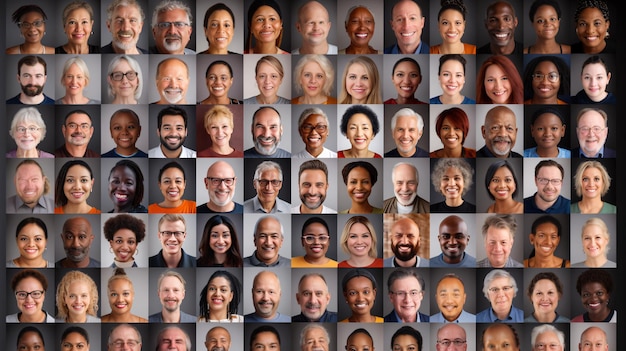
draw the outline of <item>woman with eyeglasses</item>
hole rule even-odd
[[[94,280],[88,275],[78,270],[74,270],[66,273],[58,284],[56,294],[56,301],[58,313],[56,318],[57,323],[100,323],[100,318],[97,317],[99,295],[97,286]]]
[[[543,55],[532,58],[526,66],[524,73],[524,104],[567,104],[570,97],[570,70],[565,60],[557,55]]]
[[[12,119],[9,134],[15,142],[17,148],[6,153],[6,158],[54,158],[53,154],[44,151],[38,148],[39,145],[46,135],[46,126],[41,114],[35,107],[23,107],[17,111]]]
[[[54,317],[44,310],[43,306],[45,298],[45,293],[48,287],[47,277],[37,270],[33,269],[24,269],[15,274],[11,281],[11,287],[16,299],[17,307],[20,312],[6,315],[6,323],[54,323]]]
[[[158,178],[158,182],[159,188],[163,197],[163,201],[150,204],[148,208],[148,213],[196,213],[196,202],[192,200],[183,199],[184,194],[186,187],[186,177],[184,168],[177,161],[172,161],[163,166],[159,171]]]
[[[47,226],[43,220],[37,217],[28,217],[21,220],[17,226],[15,235],[16,243],[19,253],[17,258],[7,261],[6,267],[35,268],[54,268],[54,262],[47,260],[43,257],[45,251],[47,250],[48,236]]]
[[[320,217],[309,217],[304,223],[302,227],[301,238],[301,242],[306,254],[302,256],[292,257],[291,264],[291,268],[337,268],[338,262],[326,256],[330,243],[330,231],[328,225],[324,219]]]
[[[113,99],[106,103],[114,104],[137,104],[142,93],[143,83],[143,77],[141,67],[138,61],[134,59],[131,55],[119,55],[114,58],[110,62],[107,69],[107,88],[108,98]]]
[[[236,229],[234,223],[229,217],[221,215],[216,215],[208,219],[204,227],[202,237],[198,247],[200,255],[197,260],[197,267],[243,267],[243,259],[240,250],[240,246]]]
[[[79,326],[74,325],[66,328],[63,332],[61,338],[61,350],[70,350],[90,351],[90,345],[88,332],[83,328]]]
[[[46,27],[45,23],[47,19],[47,15],[42,8],[35,4],[29,4],[18,7],[11,16],[12,21],[17,25],[20,30],[20,34],[24,39],[24,43],[10,47],[5,50],[6,54],[54,54],[54,47],[47,46],[42,43],[42,39],[46,34]]]
[[[207,283],[201,291],[199,300],[200,314],[198,322],[238,323],[243,323],[244,319],[243,315],[237,314],[239,305],[241,298],[242,286],[238,278],[228,271],[222,270],[218,270],[211,275]]]
[[[124,268],[133,267],[138,267],[137,263],[134,256],[138,253],[138,244],[145,238],[146,226],[144,222],[139,218],[128,214],[120,214],[106,220],[103,227],[104,236],[108,241],[110,245],[110,250],[114,255],[114,261],[110,266],[111,268],[120,267]]]
[[[87,201],[93,190],[95,182],[93,172],[89,164],[82,160],[78,159],[73,159],[63,164],[57,176],[55,187],[55,198],[56,206],[54,210],[55,214],[99,214],[102,212],[95,207],[88,204]]]
[[[337,153],[329,149],[324,146],[330,133],[329,130],[329,120],[327,115],[323,110],[318,107],[310,107],[302,111],[298,120],[298,130],[301,138],[305,145],[305,149],[300,152],[293,154],[292,158],[337,158]]]
[[[93,33],[94,17],[94,12],[92,6],[87,2],[83,0],[74,0],[66,5],[62,12],[63,28],[68,41],[64,44],[55,48],[55,54],[85,54],[100,53],[101,49],[99,45],[92,45],[88,43],[90,37]]]
[[[115,268],[113,275],[108,279],[107,288],[107,296],[111,312],[101,317],[101,322],[106,323],[148,323],[148,319],[133,314],[132,310],[135,294],[133,283],[123,268]]]
[[[204,115],[204,128],[210,140],[209,147],[198,152],[199,157],[222,157],[243,158],[243,151],[235,149],[230,143],[232,135],[234,131],[234,114],[228,107],[221,105],[213,105]]]
[[[528,258],[524,260],[524,267],[529,268],[561,268],[570,267],[570,260],[556,256],[555,252],[560,242],[562,229],[560,221],[556,218],[550,215],[544,215],[534,220],[532,224],[529,239],[533,248]]]

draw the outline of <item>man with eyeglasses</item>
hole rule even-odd
[[[431,317],[418,311],[424,296],[425,283],[423,278],[418,272],[416,268],[409,268],[401,267],[392,271],[387,280],[387,285],[389,293],[389,298],[393,307],[392,311],[384,317],[384,322],[412,323],[421,322],[429,322]]]
[[[109,334],[107,344],[108,346],[107,351],[121,350],[122,349],[130,351],[140,351],[142,348],[142,340],[141,335],[139,331],[136,327],[131,324],[123,323],[124,324],[119,324],[112,328]]]
[[[476,317],[474,314],[467,312],[464,308],[467,297],[463,281],[460,276],[453,273],[446,273],[438,282],[435,293],[435,297],[439,312],[430,316],[430,323],[475,323]]]
[[[148,54],[148,51],[137,46],[137,42],[142,31],[145,18],[144,13],[139,3],[135,0],[114,0],[107,8],[107,13],[106,26],[112,36],[112,41],[108,44],[102,47],[101,53],[134,54]]]
[[[6,213],[47,213],[49,214],[54,213],[54,197],[49,195],[50,187],[49,181],[40,164],[36,161],[32,159],[24,159],[16,167],[14,179],[15,194],[6,198]]]
[[[186,94],[188,90],[190,78],[189,68],[186,62],[180,58],[172,57],[164,59],[158,63],[156,70],[156,88],[159,95],[160,99],[152,104],[163,104],[167,105],[178,104],[187,104],[186,98]]]
[[[429,267],[429,260],[418,255],[420,248],[420,230],[418,224],[415,222],[414,217],[399,217],[391,226],[389,230],[389,239],[391,249],[394,255],[384,259],[383,267]]]
[[[283,133],[283,127],[280,113],[274,108],[270,106],[263,106],[256,110],[253,115],[251,127],[252,138],[254,143],[254,146],[244,151],[244,157],[249,158],[291,158],[291,153],[279,147]]]
[[[217,161],[207,168],[207,174],[204,180],[205,186],[208,191],[209,201],[201,205],[197,206],[196,213],[243,213],[243,205],[237,203],[232,200],[235,193],[237,178],[233,168],[227,161]]]
[[[181,305],[185,297],[185,288],[186,282],[181,274],[174,270],[168,270],[159,275],[157,286],[157,292],[162,308],[160,311],[149,316],[149,323],[195,323],[197,319],[194,315],[188,314],[181,310]]]
[[[196,151],[186,147],[183,145],[187,137],[188,133],[187,125],[188,121],[187,113],[185,109],[175,106],[168,106],[158,112],[157,121],[157,133],[161,144],[149,150],[148,154],[150,158],[196,158]]]
[[[601,328],[596,326],[592,326],[587,328],[582,332],[578,346],[578,351],[609,351],[609,345],[606,332]]]
[[[517,225],[515,217],[507,214],[505,215],[493,215],[486,218],[482,227],[482,234],[484,242],[484,246],[487,257],[477,262],[477,267],[509,268],[514,267],[520,268],[524,265],[510,257],[511,250],[513,246]]]
[[[244,258],[243,262],[245,267],[255,266],[258,267],[280,267],[284,266],[291,267],[291,259],[281,256],[279,252],[283,244],[284,239],[283,232],[283,227],[278,218],[270,215],[262,216],[256,223],[254,230],[254,245],[256,249],[251,255]]]
[[[306,213],[311,213],[334,214],[338,211],[327,207],[323,204],[326,198],[326,194],[328,189],[328,170],[326,164],[319,160],[315,159],[306,161],[300,165],[298,177],[298,184],[301,204],[292,208],[291,213],[301,214]]]
[[[325,147],[323,147],[330,133],[329,130],[329,121],[326,113],[318,107],[311,107],[302,111],[298,121],[298,130],[301,138],[305,145],[305,149],[297,153],[293,154],[293,158],[337,158],[337,153]]]
[[[17,64],[17,80],[21,88],[21,92],[13,98],[6,100],[6,104],[38,105],[47,104],[53,105],[56,101],[43,93],[43,91],[47,78],[47,65],[45,60],[39,56],[29,55],[21,58]]]
[[[322,323],[326,322],[337,323],[337,312],[329,311],[327,308],[330,301],[331,297],[326,280],[322,274],[318,273],[305,273],[300,279],[298,285],[298,291],[296,294],[296,300],[301,309],[301,313],[292,317],[292,322],[318,322]]]
[[[549,159],[547,160],[541,160],[535,167],[534,175],[535,179],[535,183],[537,190],[534,195],[524,198],[524,213],[564,214],[569,214],[571,201],[561,195],[561,188],[565,174],[563,166],[554,160]]]
[[[421,148],[417,145],[423,134],[423,130],[424,124],[422,116],[410,108],[402,108],[395,113],[391,120],[391,135],[397,147],[385,153],[383,157],[429,157],[429,152]],[[411,0],[404,0],[407,2],[411,2]]]
[[[438,267],[451,268],[468,267],[472,268],[476,267],[476,258],[465,252],[467,246],[470,238],[468,231],[467,223],[460,216],[454,215],[449,215],[440,222],[438,238],[441,250],[441,254],[430,258],[430,267]]]
[[[267,270],[259,272],[254,278],[253,286],[251,290],[253,303],[255,311],[244,316],[245,323],[291,323],[291,317],[287,315],[281,314],[278,310],[282,293],[279,277],[276,273]]]
[[[492,304],[484,310],[476,314],[476,323],[522,323],[524,319],[524,311],[512,305],[518,289],[517,284],[513,276],[507,271],[503,269],[493,269],[485,276],[482,290],[485,297]]]
[[[305,254],[301,256],[292,257],[291,264],[291,268],[337,268],[337,261],[326,256],[330,243],[330,231],[328,225],[324,219],[320,217],[309,217],[304,223],[302,227],[301,240],[302,245],[305,250]]]
[[[278,163],[271,161],[262,161],[256,168],[253,180],[253,185],[256,191],[257,195],[252,198],[245,201],[243,205],[245,213],[290,213],[291,209],[290,204],[278,197],[283,184],[283,176],[281,167]]]
[[[572,150],[572,157],[587,158],[616,158],[616,150],[606,147],[605,145],[609,130],[607,123],[608,119],[607,113],[603,110],[599,108],[585,108],[580,110],[577,116],[577,120],[576,133],[579,146]]]
[[[394,197],[384,200],[383,209],[384,213],[398,213],[402,214],[415,213],[430,213],[430,202],[422,198],[418,195],[417,190],[419,183],[419,174],[417,168],[414,164],[407,162],[399,162],[392,167],[391,178],[394,193]]]
[[[182,1],[174,0],[163,0],[154,8],[151,26],[155,43],[155,46],[150,48],[150,54],[172,54],[176,55],[189,54],[195,54],[195,51],[186,47],[190,41],[193,29],[192,24],[192,13],[190,7]]]
[[[61,259],[55,263],[55,267],[70,268],[102,267],[99,261],[89,256],[90,248],[95,237],[92,230],[91,222],[84,217],[71,217],[65,221],[60,235],[63,243],[63,247],[67,257]]]
[[[492,324],[483,331],[481,341],[483,351],[498,350],[506,348],[506,350],[515,351],[520,351],[520,342],[518,334],[511,324]]]
[[[158,237],[162,248],[156,255],[149,257],[149,267],[164,267],[171,268],[196,267],[196,258],[186,253],[182,247],[187,235],[186,230],[186,220],[181,214],[165,214],[159,219],[158,226]]]
[[[481,127],[482,136],[486,144],[477,151],[476,157],[519,158],[524,157],[513,150],[516,140],[518,129],[516,122],[516,116],[513,110],[507,106],[499,105],[490,109],[486,114],[484,123]]]
[[[88,148],[89,144],[94,132],[94,128],[92,119],[88,112],[80,109],[76,109],[69,112],[65,117],[62,127],[62,133],[64,140],[64,144],[55,150],[54,154],[56,158],[67,158],[71,157],[88,158],[100,158],[100,153]]]
[[[543,324],[533,328],[531,332],[531,339],[532,351],[561,351],[565,350],[565,333],[554,326],[550,324]]]
[[[457,324],[445,324],[437,330],[436,351],[447,351],[451,350],[458,351],[467,351],[467,338],[465,329],[461,326]]]

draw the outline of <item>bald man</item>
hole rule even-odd
[[[441,254],[430,258],[430,263],[431,267],[443,267],[448,268],[467,267],[471,268],[476,267],[477,263],[476,258],[465,252],[470,238],[467,223],[460,217],[456,215],[450,215],[442,220],[439,226],[439,233],[437,237],[440,245]]]
[[[298,20],[296,23],[296,29],[302,37],[302,42],[301,47],[292,50],[292,54],[337,54],[338,50],[337,46],[328,43],[327,38],[331,28],[331,24],[328,11],[319,1],[312,0],[304,3],[298,10]]]
[[[420,230],[418,225],[412,218],[406,217],[401,217],[393,223],[389,231],[389,240],[391,244],[391,249],[394,255],[384,260],[384,267],[429,267],[429,260],[418,256],[420,248]]]
[[[65,220],[63,227],[61,237],[66,256],[55,263],[55,267],[73,268],[102,267],[99,261],[89,256],[90,248],[95,237],[93,233],[91,223],[84,217],[75,217]]]
[[[229,351],[231,343],[231,336],[228,330],[223,327],[218,326],[210,329],[207,333],[205,337],[205,346],[207,351]]]
[[[279,305],[282,292],[279,278],[274,272],[268,271],[260,271],[255,277],[253,281],[252,296],[255,312],[244,315],[245,323],[255,322],[272,323],[291,323],[291,317],[278,312]]]
[[[446,351],[450,350],[459,351],[467,351],[467,338],[465,329],[461,326],[457,324],[446,324],[437,330],[436,348],[437,351]]]
[[[609,351],[609,344],[607,340],[607,336],[605,331],[598,327],[593,326],[584,330],[581,336],[578,346],[579,351],[585,351],[589,350],[598,351]]]
[[[197,213],[243,213],[243,205],[235,202],[232,200],[234,196],[237,182],[235,171],[229,163],[224,161],[217,161],[207,168],[207,174],[204,180],[205,186],[208,191],[209,201],[197,207]]]

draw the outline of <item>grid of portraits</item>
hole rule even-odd
[[[270,0],[194,1],[118,0],[91,0],[68,3],[6,4],[7,61],[6,102],[6,223],[7,348],[29,344],[24,334],[36,334],[51,349],[69,349],[79,333],[94,349],[161,348],[175,324],[187,335],[180,349],[222,351],[209,337],[217,325],[228,330],[230,349],[244,351],[276,346],[258,336],[269,333],[283,349],[326,350],[492,349],[494,343],[514,342],[518,350],[571,350],[600,334],[610,350],[617,350],[617,143],[617,60],[609,17],[618,11],[614,2],[587,0],[573,6],[566,0],[431,2],[361,0],[358,4],[326,0],[281,2]],[[136,329],[142,343],[110,337],[124,321]]]

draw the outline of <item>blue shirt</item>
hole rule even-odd
[[[451,322],[447,320],[444,318],[442,313],[440,312],[430,317],[430,322],[433,323],[475,323],[476,321],[476,317],[475,315],[465,311],[466,310],[462,310],[462,311],[458,318],[455,320]]]
[[[522,323],[524,320],[524,315],[523,310],[519,309],[512,305],[510,313],[509,314],[506,319],[502,320],[498,319],[491,307],[480,312],[476,316],[476,323],[493,323],[497,322],[510,323]]]
[[[253,322],[274,323],[291,323],[291,317],[287,315],[281,315],[283,314],[277,312],[275,317],[271,319],[262,318],[255,313],[251,313],[244,316],[244,322],[247,323]]]
[[[536,193],[534,195],[524,199],[524,213],[536,213],[559,214],[570,214],[570,209],[571,201],[565,198],[560,194],[555,202],[555,203],[544,211],[538,208],[535,202],[535,197]]]
[[[20,101],[20,94],[18,94],[18,95],[14,97],[7,100],[5,104],[17,104],[26,105]],[[40,105],[54,105],[55,103],[54,99],[51,98],[44,94],[43,93],[44,99],[41,103],[37,104]]]
[[[414,53],[415,54],[429,54],[430,52],[430,48],[428,44],[422,41],[420,41],[420,43],[416,49]],[[397,43],[392,46],[384,49],[384,54],[401,54],[399,47]]]
[[[537,150],[537,147],[533,147],[524,150],[524,157],[542,157],[537,154],[536,148]],[[557,158],[571,158],[571,151],[569,150],[558,147],[558,153]]]
[[[476,262],[476,258],[464,252],[463,259],[459,263],[453,264],[446,263],[443,258],[443,252],[437,256],[430,258],[430,267],[443,267],[447,268],[460,267],[468,267],[475,268],[477,264]]]

